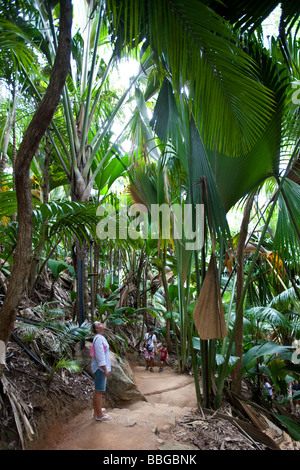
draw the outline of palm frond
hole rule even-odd
[[[250,361],[255,360],[264,356],[268,356],[272,357],[276,355],[279,358],[284,357],[292,352],[292,348],[288,346],[283,346],[271,341],[261,341],[259,344],[248,350],[245,354],[243,358],[243,367],[247,367]]]
[[[278,202],[279,206],[278,216],[276,230],[274,238],[274,252],[278,254],[288,264],[289,268],[299,275],[300,245],[300,221],[299,212],[300,190],[299,185],[288,179],[286,179],[284,183],[282,194],[280,194]]]
[[[269,305],[269,307],[277,309],[285,310],[291,307],[291,305],[298,305],[299,309],[300,308],[300,304],[293,287],[282,292],[272,299],[272,300]]]
[[[245,316],[252,316],[257,320],[255,321],[267,322],[274,327],[278,327],[289,328],[291,327],[291,323],[289,319],[282,313],[274,308],[269,306],[267,307],[254,307],[249,309],[245,312]]]
[[[37,71],[36,62],[36,57],[33,52],[31,47],[27,47],[29,43],[32,47],[33,45],[30,37],[26,35],[26,33],[15,25],[13,22],[4,19],[0,19],[0,48],[3,54],[6,54],[21,71],[23,67],[28,71]]]
[[[293,0],[284,0],[280,2],[277,0],[269,0],[265,1],[255,0],[227,0],[226,4],[221,2],[215,1],[210,2],[211,6],[221,15],[233,24],[234,24],[236,28],[240,28],[243,32],[247,30],[250,33],[261,26],[263,21],[267,19],[270,14],[274,11],[276,7],[280,6],[285,15],[285,23],[287,27],[287,31],[288,33],[293,26],[298,20],[300,12],[300,7],[298,3]]]
[[[265,181],[269,177],[279,172],[279,168],[281,147],[282,127],[284,112],[284,102],[289,84],[289,78],[286,69],[275,61],[266,51],[262,51],[257,43],[251,45],[251,53],[259,67],[259,74],[260,80],[271,88],[276,98],[276,109],[266,127],[253,146],[248,152],[242,152],[235,158],[228,157],[224,154],[220,154],[217,149],[213,150],[207,149],[207,153],[216,178],[216,182],[220,192],[224,206],[227,211],[242,197],[252,191]],[[251,171],[247,170],[251,167]]]
[[[96,205],[92,202],[68,202],[61,202],[63,203],[52,202],[48,204],[42,204],[34,212],[34,227],[47,222],[48,226],[48,235],[49,239],[56,234],[60,234],[65,236],[70,240],[74,237],[83,238],[89,243],[91,236],[96,237],[96,225],[98,221],[96,215]]]
[[[191,108],[199,122],[205,145],[211,148],[217,146],[218,150],[232,156],[238,150],[244,152],[252,146],[264,128],[273,108],[272,95],[256,78],[255,64],[238,45],[238,40],[233,34],[230,27],[222,17],[218,15],[205,4],[196,0],[181,0],[167,1],[153,0],[147,4],[140,0],[124,1],[110,0],[107,4],[107,12],[115,12],[115,21],[116,35],[118,35],[118,26],[127,25],[125,37],[128,44],[137,43],[142,33],[148,38],[160,66],[171,79],[175,89],[180,93],[183,87],[188,86]]]

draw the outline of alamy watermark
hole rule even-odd
[[[149,211],[144,204],[134,204],[127,207],[126,202],[122,202],[118,210],[111,204],[104,204],[99,206],[96,213],[100,220],[96,228],[97,237],[102,240],[109,239],[145,239],[149,238],[158,240],[160,238],[166,240],[175,239],[180,240],[186,250],[198,250],[202,248],[204,239],[203,235],[204,231],[204,204],[198,204],[194,206],[186,203],[182,206],[179,204],[174,204],[170,206],[167,204],[152,204]]]
[[[294,346],[296,350],[293,352],[291,360],[294,364],[300,364],[300,340],[296,340],[293,342],[293,346]]]

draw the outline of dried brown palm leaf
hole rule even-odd
[[[201,290],[199,297],[195,306],[193,315],[195,324],[200,337],[200,339],[208,340],[209,339],[222,338],[227,336],[227,329],[226,327],[219,282],[215,253],[212,253],[209,265]]]
[[[162,273],[159,273],[159,274],[152,278],[150,287],[151,291],[151,295],[154,295],[157,291],[157,290],[161,288],[163,284],[162,275]],[[174,275],[173,271],[166,268],[165,270],[165,274],[167,282],[170,283]]]
[[[30,406],[23,401],[18,390],[16,388],[11,381],[10,381],[2,374],[1,380],[4,392],[7,395],[10,402],[21,443],[23,450],[25,447],[25,442],[23,430],[23,426],[25,430],[27,437],[31,440],[34,433],[33,429],[25,413],[30,413]],[[22,422],[24,423],[22,427]]]

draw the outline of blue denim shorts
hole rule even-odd
[[[105,391],[106,387],[106,383],[107,379],[104,373],[104,372],[99,369],[98,368],[96,372],[94,375],[95,390],[100,391]]]

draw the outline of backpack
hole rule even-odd
[[[95,358],[96,357],[95,350],[95,344],[94,346],[95,337],[92,344],[90,347],[90,356],[91,358]]]
[[[91,346],[90,347],[90,356],[91,358],[95,358],[96,356],[95,352],[95,348],[94,344],[95,338]],[[106,352],[107,347],[104,343],[103,346],[104,352]]]
[[[95,358],[95,347],[93,343],[90,347],[90,356],[91,358]]]

